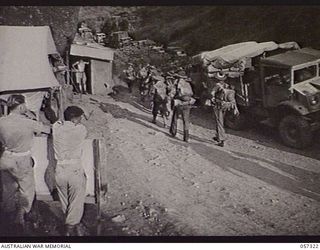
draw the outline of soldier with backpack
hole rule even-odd
[[[152,123],[156,124],[156,119],[159,112],[162,117],[163,117],[164,122],[164,126],[165,128],[170,114],[169,105],[168,87],[166,83],[165,78],[160,75],[154,75],[152,78],[154,82],[152,86],[151,93],[153,96],[153,106],[152,110],[153,118]]]
[[[177,79],[175,83],[175,91],[172,103],[173,109],[172,122],[171,120],[170,132],[173,137],[175,137],[177,132],[177,123],[179,115],[183,116],[182,117],[183,123],[183,132],[184,130],[183,140],[187,143],[189,139],[189,131],[190,115],[191,105],[195,103],[195,99],[192,98],[193,94],[192,88],[185,71],[180,69],[175,75]]]
[[[224,126],[224,117],[226,112],[230,111],[234,112],[235,116],[239,114],[236,103],[235,96],[235,91],[231,88],[229,86],[225,81],[227,77],[226,75],[218,72],[215,77],[218,81],[213,88],[211,92],[211,105],[213,106],[214,116],[216,128],[216,135],[212,138],[218,143],[217,145],[223,148],[226,137]]]
[[[124,71],[126,77],[126,81],[128,85],[129,91],[129,93],[132,93],[134,83],[136,79],[136,75],[134,70],[133,65],[132,63],[127,64],[129,65],[127,69],[125,70]]]

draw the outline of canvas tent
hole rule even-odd
[[[48,26],[31,27],[19,26],[0,26],[0,93],[10,91],[30,90],[48,88],[59,86],[58,82],[54,75],[48,59],[48,54],[56,54],[57,52],[50,30]]]
[[[88,71],[86,72],[89,76],[86,84],[92,87],[87,89],[93,94],[104,94],[111,90],[112,85],[113,87],[112,71],[112,67],[114,55],[114,50],[110,48],[95,45],[93,48],[88,45],[84,45],[72,44],[70,51],[70,56],[84,58],[88,58],[90,62],[90,66]]]
[[[0,98],[5,101],[11,93],[23,93],[26,98],[26,102],[28,109],[34,112],[38,118],[38,116],[43,98],[48,88],[59,87],[59,84],[50,65],[48,57],[51,54],[58,54],[51,33],[49,26],[38,26],[34,27],[24,26],[0,26]]]

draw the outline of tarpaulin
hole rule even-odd
[[[201,62],[205,65],[209,64],[209,62],[213,62],[215,68],[226,68],[230,67],[235,63],[244,58],[251,58],[263,54],[264,52],[274,50],[278,48],[278,45],[274,42],[271,41],[269,42],[258,43],[254,41],[245,42],[229,45],[216,50],[211,51],[203,52],[193,57],[193,62]]]

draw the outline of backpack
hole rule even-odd
[[[191,96],[189,97],[193,96],[193,91],[190,83],[187,81],[183,79],[179,79],[178,83],[177,84],[177,89],[180,97],[181,96]]]

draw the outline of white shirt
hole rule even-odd
[[[18,153],[30,151],[32,146],[33,141],[34,133],[46,132],[47,130],[43,124],[25,117],[25,116],[18,114],[14,113],[10,113],[9,115],[0,118],[0,140],[5,148],[6,150]]]
[[[82,147],[85,140],[87,136],[87,130],[85,126],[81,124],[76,124],[70,121],[66,121],[63,123],[60,121],[56,121],[58,122],[54,123],[52,128],[53,132],[53,145],[55,154],[55,158],[59,161],[72,160],[80,160],[82,156]]]

